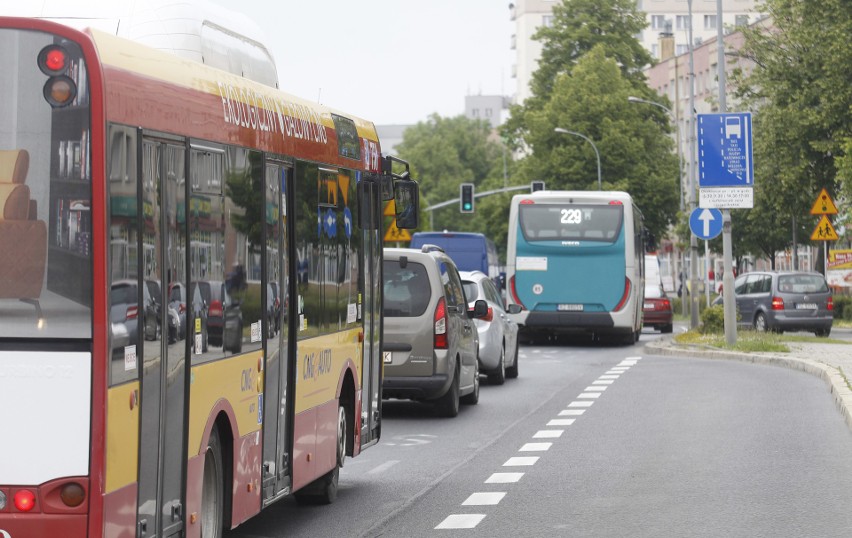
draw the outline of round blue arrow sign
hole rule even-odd
[[[713,208],[695,208],[690,215],[690,228],[693,234],[702,239],[707,240],[715,238],[721,233],[723,225],[723,218],[720,210]]]

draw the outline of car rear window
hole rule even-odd
[[[414,317],[421,316],[425,311],[430,301],[431,289],[426,268],[422,264],[409,261],[403,269],[398,261],[390,260],[385,260],[383,265],[384,283],[384,315],[391,317]]]
[[[475,282],[462,280],[462,284],[464,289],[465,296],[469,303],[480,298],[479,293],[478,287]]]
[[[663,290],[659,286],[654,285],[650,286],[645,286],[645,297],[650,299],[655,298],[663,298]]]
[[[812,293],[823,293],[828,292],[828,288],[826,282],[822,276],[818,275],[784,275],[779,277],[778,284],[779,291],[783,293],[799,293],[803,294]]]

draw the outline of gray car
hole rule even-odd
[[[420,250],[388,248],[384,250],[384,313],[383,350],[384,364],[383,397],[411,399],[433,403],[441,416],[455,417],[459,411],[459,402],[477,404],[479,396],[479,383],[478,336],[472,318],[486,316],[488,309],[487,302],[476,300],[470,312],[456,265],[443,251],[432,245],[425,245]]]
[[[474,320],[479,339],[479,351],[480,369],[486,373],[490,384],[502,385],[507,377],[515,379],[518,375],[518,325],[507,314],[521,313],[522,307],[516,304],[509,305],[508,309],[504,306],[502,297],[493,280],[481,271],[461,271],[460,275],[468,303],[473,308],[475,300],[484,299],[488,305],[488,312],[485,317]]]
[[[830,334],[833,322],[833,301],[831,292],[823,276],[819,273],[801,272],[752,272],[739,275],[734,282],[734,292],[740,319],[738,323],[743,326],[749,326],[759,331],[806,331],[813,332],[818,336],[826,337]]]

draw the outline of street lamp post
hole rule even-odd
[[[675,130],[677,155],[679,166],[679,186],[680,190],[679,199],[679,208],[682,213],[684,210],[684,170],[683,165],[681,137],[679,121],[671,109],[659,103],[633,96],[629,96],[628,101],[632,103],[642,103],[652,105],[663,109],[670,116],[675,126]],[[687,308],[688,302],[686,299],[686,293],[681,293],[682,315],[687,316]],[[680,262],[680,271],[682,272],[686,266],[683,253],[681,251]]]
[[[597,148],[593,141],[586,136],[580,133],[573,131],[568,130],[558,127],[554,129],[555,132],[563,134],[569,134],[577,136],[589,142],[593,148],[595,152],[597,161],[597,179],[598,183],[599,191],[602,191],[601,167],[600,160],[600,156]]]

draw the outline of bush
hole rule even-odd
[[[700,316],[702,324],[701,331],[704,334],[717,334],[724,333],[724,307],[721,305],[715,305],[704,309]]]
[[[833,314],[836,319],[852,320],[852,296],[838,295],[836,293],[833,297],[834,309]]]

